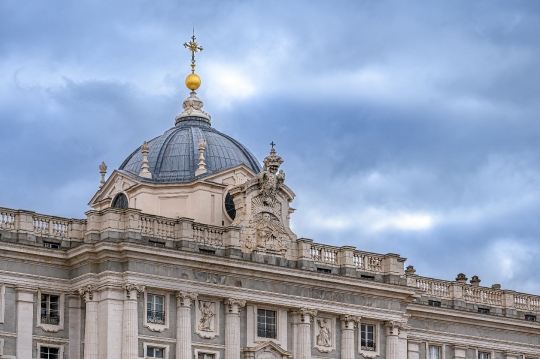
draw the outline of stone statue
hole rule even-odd
[[[199,326],[198,325],[199,330],[204,331],[212,331],[211,325],[212,323],[212,318],[213,318],[215,314],[213,310],[212,309],[214,303],[208,302],[204,302],[200,301],[199,304],[199,308],[201,312],[201,316]]]
[[[258,177],[260,190],[259,194],[262,204],[266,206],[271,206],[275,199],[276,194],[279,188],[283,183],[285,179],[285,173],[281,170],[277,173],[279,167],[283,161],[281,157],[277,155],[275,149],[271,148],[270,155],[264,159],[264,166]]]
[[[331,335],[329,327],[328,319],[319,320],[318,321],[320,328],[319,333],[317,336],[317,345],[319,346],[330,347],[332,346],[331,341]]]

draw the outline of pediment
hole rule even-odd
[[[285,350],[278,344],[272,341],[268,341],[266,342],[262,342],[252,347],[247,347],[243,349],[244,355],[244,359],[291,359],[293,356],[292,352]]]
[[[136,180],[116,170],[115,170],[107,180],[101,189],[98,190],[89,203],[89,205],[93,207],[98,204],[104,201],[111,201],[117,193],[123,192],[136,185],[140,183],[136,181]]]

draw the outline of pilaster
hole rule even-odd
[[[32,342],[34,303],[34,294],[36,290],[28,288],[18,287],[16,289],[16,299],[17,317],[16,328],[17,334],[16,347],[17,359],[33,359],[32,350]]]
[[[295,359],[311,359],[311,324],[317,314],[317,310],[305,308],[300,308],[297,313],[298,318],[297,331],[297,339],[296,348]]]
[[[399,339],[398,337],[399,333],[399,329],[400,323],[393,321],[385,322],[386,330],[386,359],[400,359],[399,354]]]
[[[124,284],[125,296],[123,305],[122,346],[122,359],[138,359],[138,327],[137,300],[141,292],[144,292],[145,288],[143,285]]]
[[[84,359],[98,359],[99,352],[98,345],[98,304],[96,296],[97,294],[94,286],[88,285],[79,289],[79,293],[84,299],[86,303],[85,318],[84,345]]]
[[[191,337],[192,333],[191,320],[191,306],[197,298],[197,294],[180,291],[176,293],[177,303],[177,331],[176,336],[177,340],[176,345],[176,359],[191,359],[192,355],[192,348]]]
[[[341,345],[341,359],[355,359],[354,342],[354,336],[355,328],[360,321],[361,317],[349,315],[345,315],[340,317],[341,323],[342,338]]]
[[[82,340],[81,335],[81,318],[82,314],[81,305],[81,300],[80,296],[70,295],[67,299],[68,303],[69,317],[69,337],[70,341],[68,354],[68,358],[73,359],[81,359],[81,344]]]
[[[245,306],[245,300],[243,300],[232,298],[228,298],[224,301],[226,306],[225,323],[225,359],[240,359],[240,319],[239,315],[240,309]]]

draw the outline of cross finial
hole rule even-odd
[[[191,65],[192,69],[192,73],[194,73],[195,63],[195,53],[203,50],[203,48],[196,42],[196,38],[194,34],[194,28],[193,30],[193,34],[191,38],[191,41],[189,42],[184,43],[183,46],[189,50],[192,54]]]
[[[272,141],[270,144],[272,146],[272,150],[276,144]]]

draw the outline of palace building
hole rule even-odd
[[[183,103],[183,112],[175,118],[174,126],[155,138],[142,142],[108,178],[105,162],[99,167],[102,180],[83,219],[62,218],[23,210],[0,208],[0,359],[135,359],[140,358],[203,359],[540,359],[540,297],[501,288],[481,286],[478,277],[469,278],[460,273],[455,280],[440,280],[417,274],[401,255],[372,253],[350,246],[335,247],[301,237],[290,229],[295,193],[287,185],[285,173],[280,168],[284,160],[272,145],[262,163],[242,143],[215,129],[196,92],[202,82],[195,72],[195,53],[202,50],[194,37],[185,45],[192,53],[192,72],[185,81],[191,93]]]

